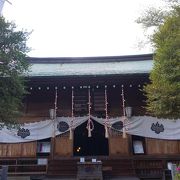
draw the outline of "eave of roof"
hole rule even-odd
[[[102,63],[98,62],[94,63],[54,63],[50,64],[44,63],[45,64],[40,63],[36,63],[31,65],[30,70],[28,74],[31,77],[35,77],[60,76],[88,76],[113,75],[137,74],[148,74],[151,70],[153,65],[153,61],[151,60],[142,60],[140,61],[131,61],[111,62],[106,62]]]
[[[51,64],[66,63],[64,64],[73,63],[100,63],[119,62],[136,61],[152,60],[153,58],[153,54],[143,54],[139,55],[135,55],[117,56],[108,56],[90,57],[47,57],[43,58],[39,57],[28,57],[27,60],[28,60],[30,64]]]

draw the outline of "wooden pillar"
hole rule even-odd
[[[54,159],[54,151],[55,147],[54,149],[55,145],[55,138],[57,137],[52,137],[51,140],[51,159]]]
[[[128,134],[126,138],[124,138],[122,137],[122,133],[117,132],[113,131],[112,130],[111,135],[109,138],[109,155],[111,156],[115,156],[128,155],[130,154],[129,151],[129,141]]]
[[[56,137],[55,140],[54,152],[54,156],[69,157],[73,155],[73,140],[70,140],[69,137],[69,132],[68,132],[66,133],[65,133],[61,135]]]

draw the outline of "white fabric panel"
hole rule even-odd
[[[71,119],[71,117],[56,117],[58,118],[54,121],[55,120],[48,120],[32,123],[25,124],[20,128],[28,129],[30,133],[30,135],[24,138],[21,138],[23,137],[17,135],[18,131],[18,129],[12,129],[8,130],[6,127],[1,130],[0,131],[0,142],[3,143],[13,143],[26,142],[39,140],[48,138],[56,136],[62,134],[62,132],[59,132],[57,128],[58,123],[61,121],[67,122],[70,127]],[[86,116],[82,117],[78,117],[74,118],[73,125],[74,129],[75,128],[84,122],[87,121],[88,117]],[[67,129],[66,133],[68,131]],[[63,133],[65,133],[64,131]]]
[[[126,120],[125,125],[126,132],[129,134],[160,139],[163,139],[176,140],[180,139],[180,119],[179,119],[175,121],[162,119],[158,119],[154,117],[146,116],[134,116],[132,117],[128,119],[130,120]],[[66,132],[70,130],[68,128],[65,132],[61,132],[57,129],[58,123],[63,121],[66,122],[70,127],[71,123],[71,117],[56,117],[58,118],[54,121],[52,120],[48,120],[32,123],[25,124],[20,128],[24,128],[24,130],[28,130],[30,134],[29,135],[24,137],[18,136],[18,129],[13,129],[9,130],[5,127],[1,130],[0,131],[0,142],[3,143],[14,143],[25,142],[34,141],[42,139],[44,139],[56,136]],[[73,127],[74,129],[80,125],[88,120],[88,116],[83,116],[85,117],[75,117],[73,120]],[[118,117],[114,118],[110,118],[109,120],[109,124],[111,125],[119,121],[123,122],[123,117]],[[105,119],[91,116],[91,119],[96,121],[101,124],[104,125],[105,121]],[[155,128],[151,130],[153,124]]]
[[[63,134],[59,132],[57,128],[56,128],[58,124],[60,121],[64,121],[64,122],[68,123],[69,127],[71,126],[71,122],[72,118],[70,117],[58,117],[56,122],[55,123],[55,134],[56,136],[61,134]],[[75,117],[73,120],[73,124],[72,125],[74,129],[83,123],[88,120],[88,116],[83,116],[85,117]],[[64,132],[64,133],[70,130],[68,128],[68,130]]]
[[[39,122],[25,124],[20,128],[29,129],[31,135],[24,138],[20,138],[22,137],[17,135],[18,130],[16,129],[12,129],[8,130],[6,127],[1,130],[0,131],[0,142],[7,143],[12,143],[25,142],[34,141],[36,140],[48,138],[52,136],[53,128],[53,122],[52,120],[48,120]]]
[[[130,122],[127,126],[127,132],[128,134],[137,135],[145,137],[155,138],[159,139],[163,139],[176,140],[180,139],[180,119],[176,120],[160,119],[154,118],[156,117],[144,116],[135,116],[130,119]],[[152,124],[154,123],[155,125],[158,121],[158,124],[163,126],[164,127],[164,131],[158,134],[154,131],[151,130]]]
[[[114,118],[109,118],[108,120],[111,125],[119,121],[122,121],[123,123],[123,117],[118,117]],[[103,125],[104,125],[104,124],[106,120],[102,118],[96,118],[98,117],[91,116],[92,119]]]

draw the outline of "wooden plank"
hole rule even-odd
[[[22,144],[21,143],[17,143],[15,144],[8,144],[7,158],[8,157],[20,157],[22,154],[22,150],[21,152],[22,148]]]
[[[6,157],[7,155],[8,148],[8,144],[0,144],[0,157]]]
[[[66,157],[71,156],[73,153],[73,141],[69,139],[69,136],[58,136],[60,137],[56,137],[55,140],[55,155]]]
[[[147,150],[147,154],[151,155],[152,154],[178,154],[179,152],[179,145],[178,141],[174,140],[162,140],[150,138],[147,138],[146,141]]]
[[[30,142],[26,143],[22,143],[22,157],[36,157],[37,146],[37,142]]]
[[[5,144],[0,144],[0,156],[3,157],[35,157],[36,155],[36,142],[31,142],[29,143],[21,143]]]
[[[11,176],[7,178],[9,179],[7,180],[30,180],[30,176]]]
[[[109,141],[109,154],[113,156],[125,155],[129,155],[129,147],[128,138],[123,138],[122,135],[117,135],[115,136],[110,136]]]

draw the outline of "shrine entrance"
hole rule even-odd
[[[104,126],[100,124],[95,121],[93,121],[94,125],[94,129],[92,132],[92,137],[88,137],[88,132],[86,126],[87,126],[87,122],[84,123],[75,129],[74,136],[74,147],[73,145],[74,156],[90,156],[109,155],[109,151],[108,140],[109,139],[105,138],[105,133]]]

